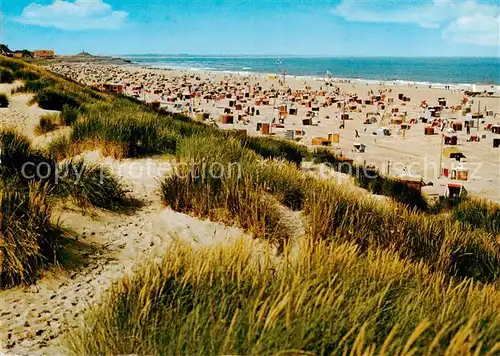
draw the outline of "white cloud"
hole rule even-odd
[[[442,33],[444,38],[461,43],[482,45],[489,46],[500,46],[500,15],[495,17],[481,14],[475,14],[470,16],[463,16],[452,22],[444,29]]]
[[[410,4],[406,1],[396,2],[367,2],[356,0],[343,0],[331,13],[353,22],[390,23],[403,23],[414,24],[424,28],[433,29],[442,29],[443,38],[457,42],[484,45],[494,45],[499,46],[499,23],[500,5],[479,4],[476,0],[436,0]]]
[[[114,11],[111,6],[101,0],[76,0],[73,2],[61,0],[55,0],[52,4],[45,6],[35,3],[28,5],[23,11],[21,16],[17,20],[21,23],[46,27],[53,27],[65,30],[113,29],[117,29],[123,27],[128,17],[128,13],[124,11]]]

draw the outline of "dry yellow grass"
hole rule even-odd
[[[231,246],[194,250],[183,245],[169,248],[161,263],[150,262],[133,275],[118,282],[106,296],[101,305],[94,307],[87,317],[84,326],[69,335],[67,347],[74,354],[296,354],[342,354],[367,355],[382,354],[471,355],[476,353],[493,355],[500,350],[498,341],[500,296],[495,288],[476,284],[470,281],[456,282],[447,280],[443,274],[432,272],[425,264],[406,262],[393,253],[375,249],[361,255],[355,244],[330,245],[306,238],[297,249],[286,248],[280,258],[272,254],[270,247],[241,240]]]

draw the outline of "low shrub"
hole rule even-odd
[[[126,207],[126,192],[124,187],[120,180],[105,167],[94,164],[88,164],[81,160],[73,159],[58,165],[58,179],[55,189],[56,194],[62,197],[71,197],[80,208],[84,209],[90,207],[96,207],[111,210],[118,210]]]
[[[242,140],[243,146],[253,150],[264,158],[281,159],[300,165],[303,159],[307,154],[307,148],[286,140],[264,137],[248,136]]]
[[[64,123],[65,125],[70,126],[74,124],[78,118],[79,110],[69,105],[65,104],[62,109],[61,115]]]
[[[11,70],[4,68],[0,68],[0,83],[13,83],[15,78],[14,79],[14,74]]]
[[[38,135],[42,135],[52,131],[56,129],[61,119],[59,114],[49,114],[42,116],[39,121],[39,123],[34,129],[35,133]]]
[[[50,110],[63,111],[64,104],[72,107],[79,107],[80,104],[77,98],[69,92],[49,87],[40,89],[35,95],[34,99],[39,105],[43,109]]]
[[[7,108],[9,105],[9,101],[8,97],[4,94],[0,94],[0,108]]]

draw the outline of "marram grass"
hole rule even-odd
[[[42,266],[53,263],[57,261],[57,252],[60,246],[60,230],[51,223],[51,210],[50,188],[39,183],[31,183],[27,192],[9,190],[2,187],[0,191],[0,276],[0,288],[31,282],[35,281]]]
[[[258,155],[241,146],[237,140],[195,136],[180,140],[177,151],[179,159],[193,169],[187,178],[169,177],[163,181],[162,190],[165,201],[175,210],[220,220],[215,213],[226,200],[222,194],[235,198],[234,188],[242,192],[257,191],[262,195],[270,195],[292,210],[303,210],[307,232],[318,241],[323,240],[335,243],[341,243],[347,240],[358,244],[362,250],[377,247],[396,251],[403,257],[416,261],[422,261],[451,277],[472,278],[487,282],[496,281],[500,275],[500,246],[496,236],[483,230],[448,221],[440,216],[409,210],[405,205],[389,201],[382,204],[369,196],[359,194],[331,182],[309,176],[297,169],[294,164],[281,161],[260,160]],[[214,180],[208,175],[213,162],[219,162],[223,173],[238,173],[243,177],[237,185],[228,185],[229,177]],[[223,216],[222,220],[236,221],[241,217],[245,221],[247,210],[241,209],[230,214],[230,218]],[[195,179],[201,166],[205,167],[205,179]]]
[[[107,168],[97,164],[86,163],[81,159],[72,159],[58,165],[58,174],[59,180],[55,187],[55,193],[60,197],[70,197],[75,203],[78,206],[85,210],[91,207],[95,207],[110,210],[119,210],[123,208],[127,205],[126,198],[126,191],[122,182]]]
[[[35,134],[39,136],[39,135],[43,135],[53,131],[60,125],[61,121],[60,115],[58,114],[46,114],[40,118],[39,123],[34,129]]]
[[[100,303],[88,312],[83,325],[71,331],[66,340],[67,351],[72,354],[203,354],[212,355],[235,354],[261,355],[284,354],[328,355],[333,354],[370,355],[496,354],[500,349],[498,341],[500,296],[494,287],[477,285],[470,281],[457,282],[447,281],[442,274],[431,272],[424,264],[407,262],[391,252],[376,249],[360,255],[355,245],[347,243],[332,245],[305,239],[297,250],[288,250],[278,259],[269,249],[243,240],[226,247],[209,247],[195,250],[184,246],[170,247],[161,262],[149,262],[133,275],[124,278],[111,288]]]
[[[105,168],[92,164],[87,165],[82,161],[70,161],[58,164],[44,153],[33,148],[27,138],[12,129],[0,130],[1,156],[0,179],[0,288],[35,282],[42,267],[58,262],[58,252],[63,239],[62,233],[56,224],[52,222],[52,207],[54,199],[70,197],[82,208],[95,207],[115,210],[123,207],[126,202],[126,193],[120,180]],[[36,169],[40,164],[43,169]]]
[[[164,203],[174,210],[202,218],[208,218],[215,221],[220,221],[230,225],[234,224],[246,231],[250,232],[254,237],[269,240],[281,245],[289,238],[290,233],[283,223],[278,205],[274,199],[266,195],[266,186],[259,184],[254,184],[251,178],[238,170],[237,166],[232,167],[228,166],[214,169],[209,162],[199,163],[193,162],[184,168],[180,169],[175,173],[164,178],[161,182],[161,192]]]

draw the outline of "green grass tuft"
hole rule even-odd
[[[55,130],[55,128],[56,130],[61,119],[59,114],[48,114],[41,117],[38,125],[34,128],[35,134],[40,135],[42,135]]]
[[[7,108],[9,105],[9,100],[6,94],[0,94],[0,108]]]
[[[34,99],[39,105],[42,109],[51,110],[62,111],[64,106],[67,105],[71,107],[79,107],[80,103],[77,97],[66,91],[58,89],[48,87],[40,89],[35,95]]]
[[[325,148],[314,149],[312,156],[314,163],[327,163],[329,167],[339,172],[353,176],[358,186],[368,190],[374,194],[384,195],[392,198],[396,201],[406,205],[412,209],[417,209],[425,212],[428,208],[427,203],[422,195],[420,190],[409,186],[405,183],[394,178],[386,177],[382,176],[377,170],[365,167],[351,163],[344,158],[339,156],[335,153]]]
[[[9,84],[14,82],[14,74],[10,69],[4,68],[0,68],[0,83],[7,83]]]
[[[129,112],[126,107],[131,105],[126,104],[122,101],[114,105],[100,104],[96,104],[86,107],[80,119],[74,123],[70,141],[78,143],[92,141],[98,146],[104,143],[111,143],[123,148],[123,157],[137,157],[147,155],[163,153],[171,153],[175,152],[178,137],[176,133],[171,131],[158,115],[152,115],[133,108]]]
[[[83,209],[94,207],[110,210],[120,210],[127,206],[125,188],[119,179],[106,168],[96,164],[88,164],[81,160],[73,160],[58,164],[58,182],[56,183],[55,192],[59,197],[71,197],[79,207]]]
[[[69,105],[65,104],[62,109],[61,115],[64,123],[65,125],[70,126],[74,124],[77,121],[79,113],[78,109],[74,108]]]
[[[202,163],[192,163],[185,167],[179,169],[172,175],[166,177],[161,183],[161,190],[164,202],[174,210],[203,218],[207,217],[214,220],[236,225],[243,229],[252,233],[254,237],[274,241],[281,244],[288,239],[289,233],[282,223],[279,210],[275,201],[266,195],[266,190],[265,186],[253,183],[251,177],[245,176],[245,172],[240,172],[237,166],[212,165],[211,161],[206,161]]]
[[[38,183],[30,183],[28,191],[26,192],[16,190],[12,191],[5,187],[0,187],[0,208],[2,214],[0,220],[0,288],[8,287],[19,284],[32,283],[38,276],[39,271],[43,266],[57,261],[57,252],[60,247],[60,230],[50,222],[51,212],[50,192],[49,188]]]
[[[496,235],[500,235],[500,205],[486,201],[488,200],[469,197],[464,199],[463,199],[456,205],[452,211],[452,218],[460,222],[473,226],[473,227],[482,229]]]
[[[307,148],[286,140],[266,137],[257,137],[249,136],[242,140],[243,145],[256,152],[264,158],[281,159],[300,165],[304,157],[307,156]]]

